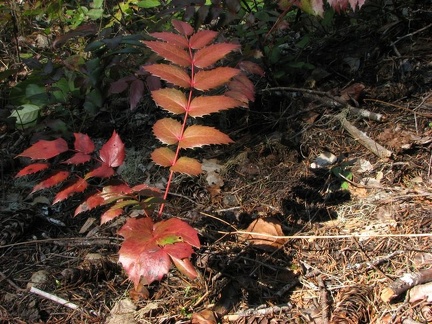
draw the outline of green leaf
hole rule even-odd
[[[16,124],[17,128],[23,129],[36,125],[38,117],[39,117],[39,111],[42,109],[39,106],[31,104],[25,104],[21,106],[19,106],[23,109],[16,110],[11,113],[10,117],[12,117],[16,118]]]
[[[153,8],[161,5],[160,1],[158,0],[142,0],[144,1],[139,1],[137,4],[138,7],[145,8]]]
[[[99,19],[103,17],[104,10],[102,9],[90,9],[87,14],[87,15],[91,20],[95,20]]]

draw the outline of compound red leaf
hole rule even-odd
[[[57,194],[54,199],[53,204],[53,205],[66,199],[73,194],[82,192],[88,187],[88,183],[85,179],[79,178],[78,181],[71,185],[67,187],[58,193]]]
[[[129,91],[129,102],[130,110],[132,110],[132,111],[136,108],[144,93],[144,83],[141,79],[136,79],[131,83]]]
[[[183,48],[188,48],[188,42],[187,38],[181,35],[176,34],[169,32],[156,32],[154,33],[150,33],[151,36],[156,38],[167,42],[180,47]]]
[[[199,49],[205,46],[206,46],[214,40],[218,33],[214,31],[206,30],[201,30],[196,33],[190,37],[189,42],[189,46],[193,49]]]
[[[208,66],[215,64],[219,60],[226,56],[230,52],[240,48],[240,45],[228,43],[220,43],[218,44],[214,44],[203,48],[199,50],[194,54],[193,63],[196,67],[203,68],[210,67]]]
[[[121,208],[113,208],[113,207],[109,209],[101,215],[101,225],[102,225],[120,216],[124,213],[124,210]]]
[[[86,134],[80,133],[74,133],[75,140],[74,142],[74,146],[75,150],[81,153],[87,154],[91,154],[94,150],[95,146],[93,142],[90,137]]]
[[[88,162],[91,160],[91,156],[87,154],[79,152],[75,154],[70,158],[64,161],[63,163],[68,164],[72,164],[76,165]]]
[[[198,275],[196,270],[189,259],[188,258],[182,259],[180,259],[170,255],[172,261],[176,267],[180,272],[186,276],[191,280],[194,280]]]
[[[191,246],[199,247],[200,245],[197,233],[191,226],[184,222],[174,218],[154,224],[150,217],[137,219],[133,218],[128,219],[123,227],[119,230],[119,234],[125,238],[119,253],[119,260],[122,264],[130,280],[134,282],[136,288],[140,281],[149,284],[156,280],[160,280],[168,272],[171,265],[171,258],[184,259],[189,257],[193,252]]]
[[[125,151],[124,144],[121,140],[120,136],[114,131],[111,137],[102,147],[99,153],[101,160],[111,167],[116,167],[120,166],[123,162],[125,158]]]
[[[182,131],[182,126],[180,122],[174,119],[170,118],[164,118],[159,120],[154,124],[153,128],[153,132],[156,137],[163,143],[169,145],[177,143],[181,137]]]
[[[146,184],[138,184],[140,185],[136,185],[130,189],[135,193],[137,193],[141,195],[141,196],[158,197],[162,194],[160,189],[155,187],[152,187]]]
[[[31,194],[32,194],[37,191],[55,186],[62,182],[68,178],[70,174],[68,171],[58,171],[52,175],[38,184],[34,186],[31,192]]]
[[[171,171],[189,175],[192,176],[197,176],[202,173],[202,166],[200,162],[193,158],[185,157],[184,156],[179,158],[176,162],[170,169]]]
[[[185,36],[190,36],[194,31],[192,27],[187,23],[179,20],[172,20],[172,24],[177,31],[181,34]]]
[[[232,78],[238,74],[240,70],[228,67],[220,67],[207,71],[203,70],[198,72],[195,76],[194,80],[193,87],[199,90],[204,91],[219,87],[227,82]]]
[[[100,166],[87,173],[84,178],[87,179],[91,178],[92,177],[104,178],[108,178],[115,174],[114,169],[107,164],[106,163],[102,163]]]
[[[218,96],[200,96],[193,99],[190,105],[189,110],[189,115],[192,117],[199,117],[224,110],[225,110],[244,105],[243,103],[233,98],[223,95]]]
[[[181,139],[179,144],[181,148],[190,148],[201,147],[205,145],[220,144],[228,144],[233,142],[227,135],[216,129],[212,127],[200,125],[193,125],[186,128],[186,129]]]
[[[49,159],[67,151],[68,147],[67,143],[63,138],[58,138],[58,139],[50,141],[45,140],[41,140],[31,146],[20,154],[17,156],[28,157],[34,159]]]
[[[175,154],[172,150],[167,147],[162,147],[154,150],[151,154],[151,158],[156,164],[164,167],[168,167],[172,166],[173,163],[175,158]]]
[[[172,113],[177,114],[181,114],[185,112],[187,104],[187,99],[184,93],[178,89],[170,88],[165,88],[157,90],[151,92],[152,97],[156,104],[162,108]]]
[[[182,48],[178,46],[168,43],[157,41],[144,41],[143,43],[149,47],[153,51],[163,58],[177,65],[184,67],[189,67],[191,64],[191,59],[189,54]]]
[[[25,176],[31,174],[33,174],[46,169],[50,166],[49,165],[48,163],[34,163],[25,167],[18,172],[15,177],[20,177]]]
[[[191,83],[190,76],[181,68],[176,66],[165,64],[155,64],[142,67],[148,72],[154,75],[159,77],[164,80],[177,86],[185,88],[189,88]]]

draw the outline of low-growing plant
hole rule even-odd
[[[114,182],[115,168],[124,163],[125,153],[124,146],[116,131],[96,154],[94,143],[88,135],[76,132],[73,148],[69,149],[67,142],[61,138],[50,141],[38,141],[19,155],[36,161],[18,172],[19,177],[54,168],[48,161],[55,157],[73,152],[72,156],[64,159],[57,165],[57,169],[34,187],[31,193],[56,186],[69,179],[69,183],[60,189],[54,198],[53,205],[74,194],[88,191],[92,178],[109,178],[113,181],[97,187],[75,210],[76,215],[100,206],[110,206],[101,216],[101,223],[108,222],[125,213],[133,213],[135,217],[129,217],[118,232],[124,239],[119,252],[119,259],[135,289],[163,278],[173,264],[187,277],[194,279],[197,273],[190,260],[194,248],[201,247],[197,231],[185,222],[175,217],[161,219],[174,174],[179,173],[195,176],[201,173],[201,163],[196,159],[185,154],[190,149],[215,144],[229,144],[233,139],[215,128],[190,121],[200,117],[236,107],[247,107],[249,101],[254,101],[254,87],[244,71],[261,74],[262,70],[252,62],[241,62],[238,67],[218,66],[218,62],[233,51],[239,50],[240,45],[228,43],[213,43],[218,33],[214,31],[202,30],[197,32],[187,23],[175,19],[172,23],[177,32],[158,32],[149,34],[156,39],[143,43],[167,62],[144,66],[144,70],[164,80],[169,86],[152,91],[151,95],[156,104],[173,116],[160,119],[153,125],[153,134],[165,145],[153,151],[151,157],[156,164],[171,169],[164,195],[157,189],[144,184],[132,186],[124,182]],[[156,219],[152,218],[155,205],[160,205]],[[82,175],[76,170],[85,165]],[[72,165],[72,170],[58,167]]]

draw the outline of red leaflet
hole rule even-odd
[[[149,284],[156,280],[160,280],[164,275],[168,273],[171,263],[171,256],[177,259],[181,259],[189,258],[193,252],[192,246],[199,247],[200,245],[196,230],[186,223],[178,219],[171,219],[154,224],[151,218],[143,218],[139,219],[128,219],[123,227],[119,230],[119,234],[125,238],[119,253],[119,259],[127,273],[129,278],[134,282],[136,288],[142,278],[145,284]]]
[[[67,179],[70,174],[68,171],[58,171],[52,175],[48,178],[33,187],[31,194],[32,194],[37,191],[55,186]]]
[[[58,155],[68,150],[68,146],[66,141],[62,138],[58,138],[58,139],[50,141],[45,140],[41,140],[31,146],[20,154],[18,156],[28,157],[32,159],[49,159]]]
[[[175,29],[181,34],[185,36],[190,36],[194,31],[192,27],[187,23],[182,21],[176,20],[172,20],[172,23]]]
[[[212,127],[199,125],[193,125],[186,128],[186,129],[181,140],[179,144],[181,148],[190,148],[201,147],[205,145],[218,144],[228,144],[233,142],[227,135],[216,129]]]
[[[55,204],[66,199],[73,194],[82,192],[87,188],[88,184],[85,179],[79,178],[78,181],[61,191],[56,195],[54,200],[52,204],[54,205]]]
[[[125,155],[125,150],[124,145],[120,138],[118,134],[114,131],[111,137],[102,147],[99,153],[101,160],[111,167],[117,167],[121,165],[124,161]]]
[[[189,175],[192,176],[196,176],[202,173],[202,166],[200,162],[195,159],[187,157],[181,156],[170,169],[172,172],[176,172]]]
[[[156,137],[163,143],[169,145],[177,143],[181,137],[182,133],[182,126],[180,122],[174,119],[170,118],[164,118],[159,120],[154,124],[153,128],[153,132]]]
[[[78,133],[74,133],[75,140],[74,145],[75,150],[82,153],[86,154],[90,154],[94,151],[95,147],[93,142],[90,137],[86,134]]]
[[[27,166],[20,170],[15,177],[20,177],[31,174],[36,173],[43,170],[48,168],[50,165],[47,163],[35,163]]]
[[[205,47],[201,49],[196,52],[193,59],[193,63],[196,67],[203,68],[210,67],[208,66],[215,64],[219,60],[226,56],[230,52],[236,49],[240,49],[240,46],[236,44],[226,43],[218,43],[220,44],[215,44]]]
[[[151,92],[152,97],[156,104],[160,106],[164,109],[172,113],[177,114],[181,114],[185,112],[187,104],[187,99],[185,95],[182,91],[172,88],[165,88],[157,90]]]
[[[168,82],[183,88],[189,88],[191,81],[190,77],[184,70],[179,67],[171,65],[163,64],[152,64],[154,65],[144,66],[145,70],[159,77]]]
[[[254,102],[255,96],[255,89],[253,83],[242,73],[238,75],[228,83],[228,87],[231,91],[236,92],[242,93],[243,94],[247,97],[249,101]]]
[[[171,253],[170,255],[171,259],[177,269],[191,280],[195,279],[198,275],[196,270],[193,266],[191,262],[188,258],[181,259],[174,257]]]
[[[195,49],[199,49],[207,45],[212,42],[217,35],[217,32],[208,30],[201,30],[191,36],[189,40],[189,44],[190,48]]]
[[[115,172],[113,168],[111,168],[108,164],[104,163],[103,162],[100,166],[87,173],[84,178],[87,179],[91,178],[92,177],[104,178],[108,178],[114,175]]]
[[[172,150],[167,147],[162,147],[154,150],[151,155],[152,160],[157,164],[164,167],[171,167],[174,162],[175,158],[175,154]]]
[[[88,211],[99,206],[101,206],[105,203],[105,199],[101,196],[99,192],[87,198],[85,202],[81,203],[76,209],[74,213],[74,217],[81,213],[87,211]]]
[[[91,156],[90,155],[79,152],[75,154],[75,155],[68,159],[63,162],[63,163],[68,164],[72,164],[76,165],[88,162],[91,160]]]
[[[250,74],[255,74],[260,76],[263,77],[265,76],[265,73],[263,69],[257,64],[253,62],[249,61],[241,61],[239,64],[239,68],[243,71]]]
[[[234,108],[240,106],[244,106],[244,103],[237,100],[227,96],[221,95],[219,96],[202,96],[194,98],[191,103],[189,109],[189,115],[192,117],[199,117],[224,110]]]
[[[180,47],[183,48],[188,48],[188,40],[183,36],[169,32],[154,32],[156,33],[151,33],[150,35],[156,38],[167,42]]]
[[[130,110],[134,110],[138,104],[142,97],[144,92],[144,83],[143,81],[139,79],[134,79],[136,80],[132,81],[130,86],[129,93],[129,98]]]
[[[199,90],[204,91],[216,88],[224,84],[240,72],[240,70],[228,67],[219,67],[209,71],[199,71],[195,76],[194,80],[193,87]]]
[[[101,225],[112,220],[113,219],[123,214],[123,212],[124,212],[122,208],[111,208],[109,209],[101,215]]]
[[[144,41],[143,43],[155,52],[165,59],[177,65],[184,67],[190,66],[191,59],[188,53],[182,48],[176,45],[171,45],[173,44],[157,41]]]

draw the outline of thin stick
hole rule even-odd
[[[30,292],[31,292],[47,299],[55,302],[59,304],[70,308],[76,310],[82,311],[79,306],[64,299],[54,295],[41,290],[33,286],[30,288]]]

